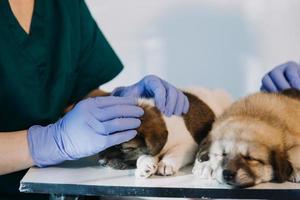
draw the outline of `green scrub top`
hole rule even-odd
[[[122,64],[99,29],[83,0],[35,0],[34,10],[29,35],[24,31],[13,14],[8,2],[8,0],[0,0],[0,122],[0,132],[14,131],[27,129],[33,125],[45,125],[55,122],[62,116],[64,108],[71,104],[80,100],[92,90],[116,76],[123,68]],[[24,172],[0,176],[0,197],[4,192],[8,193],[18,191],[19,181]]]

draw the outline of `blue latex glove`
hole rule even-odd
[[[154,98],[155,104],[157,108],[167,116],[176,115],[181,115],[187,113],[189,108],[189,102],[186,96],[179,90],[170,84],[154,75],[148,75],[140,81],[136,83],[131,86],[123,87],[116,88],[112,93],[112,95],[117,96],[126,96],[139,97]]]
[[[277,92],[286,89],[291,88],[295,88],[300,90],[300,66],[295,62],[287,62],[287,63],[277,66],[263,77],[262,82],[261,90],[263,91],[272,92]]]
[[[63,161],[77,159],[95,154],[111,146],[116,145],[134,138],[137,133],[135,129],[139,127],[141,123],[137,118],[143,115],[144,110],[137,106],[137,99],[130,97],[99,97],[86,99],[78,103],[75,107],[56,123],[49,125],[45,127],[41,126],[33,126],[28,131],[28,142],[31,155],[36,166],[40,167],[57,164]]]

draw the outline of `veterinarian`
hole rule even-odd
[[[300,65],[295,62],[291,61],[286,63],[285,63],[276,67],[273,69],[263,77],[262,82],[261,90],[263,91],[272,92],[276,92],[281,91],[285,89],[294,88],[300,90]]]
[[[137,97],[153,97],[158,108],[167,116],[180,115],[187,112],[189,104],[183,93],[165,81],[155,76],[147,76],[137,83],[131,86],[118,88],[113,92],[114,96],[90,98],[82,100],[89,95],[93,95],[98,86],[111,80],[122,70],[123,66],[96,24],[83,0],[0,0],[0,129],[0,175],[0,198],[7,194],[7,198],[16,199],[20,197],[18,193],[19,182],[25,173],[24,169],[34,166],[43,167],[58,164],[66,160],[73,160],[92,155],[111,146],[130,140],[136,135],[135,129],[139,127],[141,123],[139,119],[143,114],[143,110],[137,106]],[[72,110],[64,115],[64,110],[71,104],[76,104]],[[28,199],[35,199],[31,195]]]

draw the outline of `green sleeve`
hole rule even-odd
[[[80,29],[81,33],[80,38],[80,50],[77,69],[76,76],[75,84],[72,92],[71,103],[78,101],[88,94],[90,91],[111,80],[123,69],[123,66],[119,59],[100,30],[97,25],[86,5],[84,1],[85,0],[81,0],[79,8],[80,16]]]

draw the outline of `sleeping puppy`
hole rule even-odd
[[[166,176],[175,174],[182,167],[193,162],[198,148],[198,144],[206,137],[216,116],[220,115],[231,103],[230,97],[224,91],[200,89],[192,89],[188,92],[183,92],[188,98],[190,105],[189,111],[185,115],[168,117],[164,116],[154,105],[153,101],[144,99],[140,99],[139,104],[144,109],[145,113],[141,120],[141,125],[137,131],[138,133],[136,137],[129,141],[113,147],[99,153],[99,163],[103,166],[108,166],[117,169],[124,169],[137,168],[136,172],[136,176],[141,177],[148,177],[154,174]]]
[[[201,178],[212,178],[217,180],[218,182],[227,184],[231,187],[235,187],[242,188],[269,181],[278,182],[290,181],[293,182],[300,182],[300,92],[296,90],[287,90],[280,93],[256,93],[240,100],[235,103],[216,120],[210,133],[200,147],[193,170],[193,173]]]

